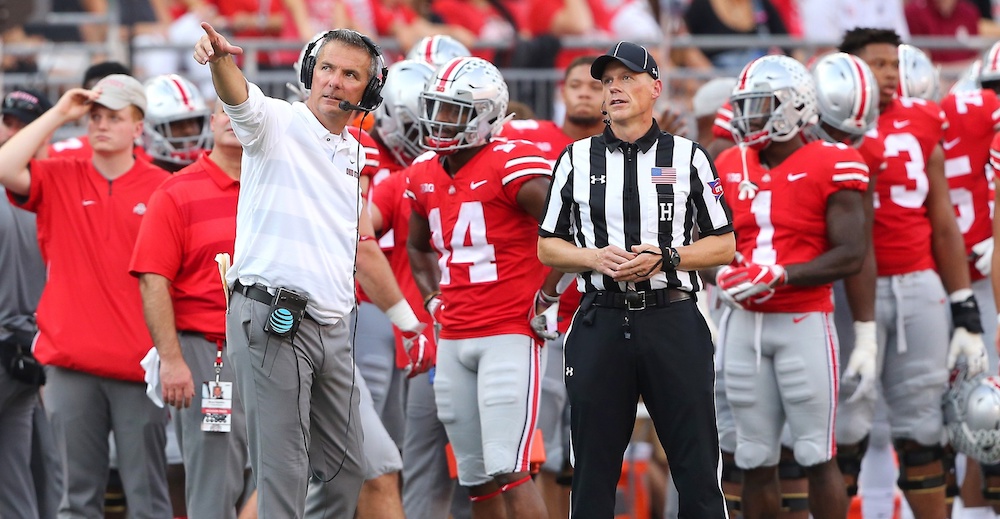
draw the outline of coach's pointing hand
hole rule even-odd
[[[194,58],[198,63],[203,65],[209,62],[214,62],[227,56],[232,55],[239,55],[243,54],[243,48],[230,44],[226,38],[220,34],[207,22],[202,22],[201,27],[205,30],[206,34],[201,37],[196,44],[194,50]]]

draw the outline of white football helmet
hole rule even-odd
[[[949,94],[956,94],[964,92],[971,92],[980,88],[979,77],[982,61],[981,59],[977,59],[970,64],[962,73],[957,80],[949,90]]]
[[[866,132],[875,126],[879,113],[879,92],[878,85],[871,70],[864,61],[850,54],[838,52],[821,57],[813,66],[813,76],[816,88],[819,121],[851,135],[851,144],[858,145]],[[829,142],[836,142],[820,124],[816,124],[805,131],[813,136]]]
[[[440,66],[429,79],[420,95],[420,120],[424,134],[422,145],[427,149],[442,152],[481,146],[489,142],[492,136],[498,133],[504,123],[509,99],[508,88],[500,72],[495,65],[483,59],[475,57],[464,57],[453,59]]]
[[[176,166],[186,166],[211,149],[212,137],[209,121],[211,114],[199,89],[187,79],[175,74],[155,76],[146,82],[145,89],[147,104],[144,121],[144,146],[151,158]]]
[[[943,399],[944,418],[951,445],[957,450],[985,464],[993,464],[1000,463],[1000,377],[987,375],[983,373],[968,379],[964,368],[960,366],[953,374],[953,379]]]
[[[901,97],[911,97],[934,101],[938,100],[940,96],[940,82],[938,69],[926,54],[918,48],[907,44],[898,45],[899,70],[899,79],[898,92]]]
[[[384,102],[375,110],[375,122],[373,131],[401,165],[408,165],[423,152],[421,145],[421,132],[419,119],[421,88],[434,73],[434,68],[431,64],[421,61],[408,59],[396,63],[389,67],[386,82],[381,93]]]
[[[1000,80],[1000,41],[993,44],[989,50],[985,54],[982,59],[982,64],[980,68],[978,77],[980,86],[984,83]]]
[[[814,82],[808,70],[796,60],[787,56],[769,55],[751,61],[741,72],[731,97],[731,103],[733,108],[732,129],[736,141],[762,150],[771,142],[786,142],[798,135],[799,131],[817,120],[817,97]]]
[[[456,39],[447,35],[435,35],[424,37],[410,49],[405,59],[421,61],[428,63],[435,67],[439,66],[454,58],[472,56],[468,48]]]

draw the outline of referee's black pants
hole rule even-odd
[[[571,503],[571,519],[610,519],[614,516],[616,487],[621,473],[624,452],[632,434],[638,397],[642,396],[665,451],[679,495],[679,519],[723,519],[727,517],[718,474],[720,458],[714,396],[714,349],[709,330],[693,299],[637,311],[593,306],[593,295],[585,294],[565,341],[565,380],[570,404],[572,451],[574,458]],[[625,338],[625,320],[628,316],[630,339]]]

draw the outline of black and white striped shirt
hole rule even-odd
[[[600,135],[573,142],[557,161],[539,233],[541,237],[556,237],[573,242],[579,247],[598,249],[612,244],[628,251],[634,245],[644,243],[662,247],[676,247],[690,244],[700,236],[732,233],[731,212],[722,198],[722,188],[714,166],[703,148],[693,141],[660,131],[654,121],[649,131],[634,143],[622,142],[608,128]],[[636,290],[676,288],[686,291],[697,291],[700,287],[697,272],[668,270],[634,286]],[[582,293],[605,290],[625,292],[626,284],[594,271],[578,274],[578,288]]]

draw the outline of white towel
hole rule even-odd
[[[162,388],[159,371],[160,367],[160,358],[155,347],[152,347],[140,363],[145,372],[144,380],[147,384],[146,393],[152,402],[158,407],[164,407],[162,396]]]

